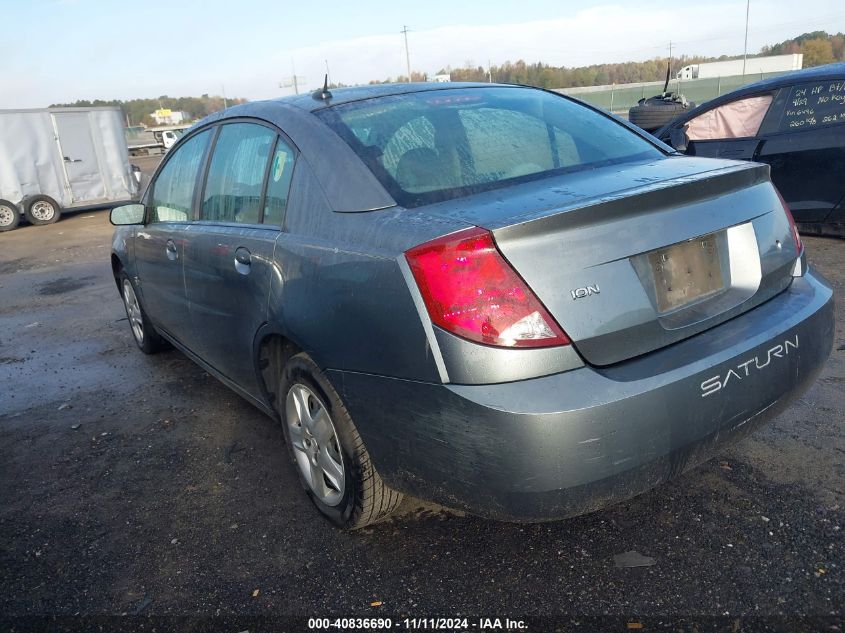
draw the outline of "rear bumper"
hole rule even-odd
[[[382,478],[398,490],[484,516],[512,520],[543,520],[581,514],[636,495],[711,457],[723,444],[734,441],[774,416],[809,387],[830,354],[833,337],[833,292],[821,277],[812,272],[794,280],[789,289],[766,303],[715,328],[657,352],[606,368],[585,367],[537,379],[490,385],[438,385],[337,371],[327,372],[344,399]]]

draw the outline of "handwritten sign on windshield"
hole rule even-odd
[[[845,80],[802,85],[793,88],[786,103],[785,110],[781,125],[781,131],[793,131],[838,123],[845,123]]]

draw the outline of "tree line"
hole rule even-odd
[[[761,50],[761,55],[776,55],[800,53],[804,53],[804,67],[818,66],[845,60],[845,34],[839,33],[831,35],[823,31],[813,31],[771,46],[764,46]]]
[[[541,62],[531,63],[521,60],[514,62],[509,61],[487,68],[469,63],[459,69],[448,66],[439,70],[437,74],[449,74],[452,81],[515,83],[548,88],[561,88],[658,81],[665,79],[667,68],[667,58],[657,58],[646,61],[600,64],[578,67],[555,66]],[[815,31],[769,46],[764,46],[759,53],[748,57],[804,53],[804,68],[845,60],[845,35],[838,33],[832,35],[822,31]],[[713,57],[685,55],[672,59],[672,77],[684,65],[739,59],[743,56],[725,56]],[[407,81],[407,75],[370,82],[374,84]],[[412,75],[412,81],[426,81],[429,77],[424,73],[414,71]]]
[[[229,98],[224,100],[222,96],[204,94],[199,97],[171,97],[164,95],[154,99],[108,100],[97,99],[93,100],[80,100],[73,103],[51,105],[50,107],[86,107],[117,106],[121,107],[129,126],[139,125],[152,126],[156,125],[151,113],[161,108],[185,112],[190,120],[196,120],[218,111],[224,109],[224,101],[227,106],[245,103],[247,99],[237,98]]]
[[[656,58],[647,61],[600,64],[577,67],[555,66],[541,62],[529,63],[523,60],[509,61],[486,68],[468,63],[458,69],[448,66],[439,70],[437,74],[449,74],[452,81],[494,82],[530,85],[546,88],[561,88],[642,82],[661,81],[666,77],[667,58]],[[73,103],[51,105],[50,107],[76,107],[117,106],[121,107],[129,125],[156,125],[151,115],[156,109],[163,108],[186,112],[190,120],[199,119],[224,108],[224,96],[204,94],[199,97],[171,97],[164,95],[154,99],[110,100],[80,100]],[[845,60],[845,33],[828,34],[824,31],[814,31],[762,48],[758,54],[750,57],[800,53],[804,54],[803,67],[811,67]],[[738,59],[742,56],[728,56],[712,57],[683,55],[672,59],[672,76],[682,67],[691,64]],[[407,81],[407,75],[368,82],[376,84]],[[411,81],[426,81],[430,79],[426,72],[412,71]],[[225,99],[226,106],[244,103],[246,98]],[[343,83],[333,83],[330,87],[343,87]]]

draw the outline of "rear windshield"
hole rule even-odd
[[[400,205],[413,207],[567,172],[594,168],[610,164],[656,158],[663,155],[655,146],[611,119],[567,99],[539,90],[524,88],[492,87],[428,91],[366,100],[327,108],[315,113],[348,143]]]

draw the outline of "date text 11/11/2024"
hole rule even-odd
[[[395,620],[388,618],[308,618],[308,630],[339,630],[343,631],[364,630],[430,630],[453,631],[511,631],[528,630],[528,625],[524,620],[493,617],[468,618],[464,617],[450,618],[416,618],[412,617]]]

